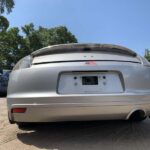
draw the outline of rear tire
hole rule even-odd
[[[1,97],[7,97],[7,93],[2,93],[1,91],[0,96]]]
[[[15,122],[11,120],[9,116],[9,111],[8,113],[8,119],[10,124],[14,124]]]

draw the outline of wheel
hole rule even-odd
[[[10,124],[14,124],[15,122],[11,120],[9,116],[9,111],[8,113],[8,119]]]
[[[1,92],[0,95],[0,97],[6,97],[7,95],[7,93],[5,93]]]
[[[2,93],[0,91],[0,97],[2,97]]]

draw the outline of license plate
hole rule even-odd
[[[116,72],[68,72],[66,73],[62,73],[60,76],[58,86],[58,93],[63,94],[93,94],[110,93],[118,93],[123,92],[123,89],[122,82],[121,82],[119,74]]]

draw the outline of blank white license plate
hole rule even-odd
[[[69,73],[62,73],[60,76],[58,86],[58,93],[63,94],[93,94],[110,93],[118,93],[123,92],[123,89],[121,81],[119,76],[118,73],[114,72],[71,72]]]

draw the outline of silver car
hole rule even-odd
[[[141,121],[150,115],[150,63],[145,59],[130,49],[121,46],[106,44],[63,44],[59,45],[49,46],[36,51],[20,60],[16,65],[11,73],[8,88],[7,105],[8,103],[8,115],[10,122],[20,124],[34,122],[48,122],[69,121],[92,120],[120,119]]]

